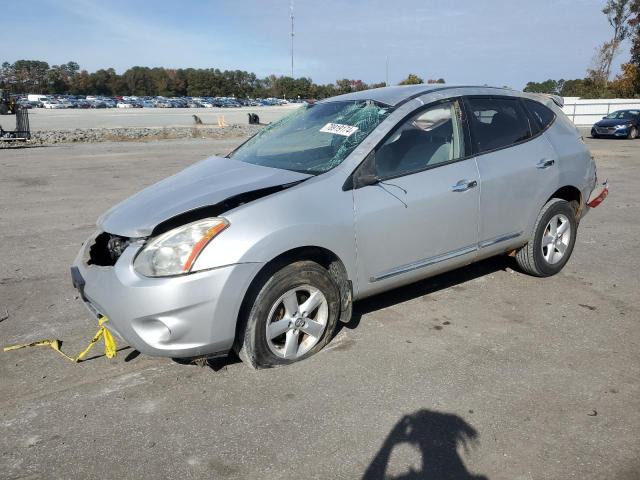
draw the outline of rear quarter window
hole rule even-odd
[[[539,102],[533,100],[525,99],[524,101],[527,109],[531,116],[533,121],[531,125],[534,135],[546,129],[555,119],[555,113],[550,109]]]
[[[469,97],[467,103],[471,113],[469,121],[478,153],[504,148],[529,139],[532,135],[529,118],[518,98],[500,97]]]

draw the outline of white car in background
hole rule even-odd
[[[63,105],[56,101],[51,99],[43,99],[42,101],[41,99],[42,106],[43,108],[48,109],[60,109],[65,108]]]
[[[123,101],[119,101],[116,106],[118,107],[116,108],[134,108],[134,105],[128,102]]]

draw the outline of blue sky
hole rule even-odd
[[[385,58],[389,56],[389,81],[395,84],[409,73],[416,73],[425,79],[444,77],[448,83],[486,84],[521,88],[530,80],[583,77],[596,47],[610,36],[610,28],[601,10],[605,0],[459,0],[450,2],[427,0],[295,0],[295,76],[308,76],[324,84],[344,77],[376,82],[385,80]],[[56,64],[74,60],[90,72],[103,67],[114,67],[119,73],[132,66],[211,67],[252,71],[261,76],[290,73],[289,0],[172,0],[139,1],[131,0],[21,0],[3,5],[3,17],[18,20],[4,22],[0,34],[0,60],[39,59]],[[624,45],[616,65],[628,59],[628,45]]]

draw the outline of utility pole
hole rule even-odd
[[[385,82],[385,86],[389,86],[389,55],[387,55],[386,58],[386,71]]]
[[[294,15],[293,11],[294,7],[294,0],[291,0],[290,5],[290,10],[291,30],[290,34],[291,38],[291,77],[294,78],[294,34],[295,36],[294,29]]]

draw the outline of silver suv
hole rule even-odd
[[[144,190],[106,212],[97,222],[99,230],[85,243],[72,268],[72,279],[93,315],[109,317],[108,328],[144,354],[178,357],[213,356],[235,350],[246,363],[257,368],[293,363],[317,352],[330,340],[338,321],[349,322],[353,301],[495,255],[512,253],[523,271],[541,277],[557,274],[570,259],[580,218],[607,195],[606,187],[597,192],[596,166],[577,131],[553,99],[497,88],[416,85],[375,89],[340,96],[300,107],[287,117],[266,127],[226,157],[211,157]]]

